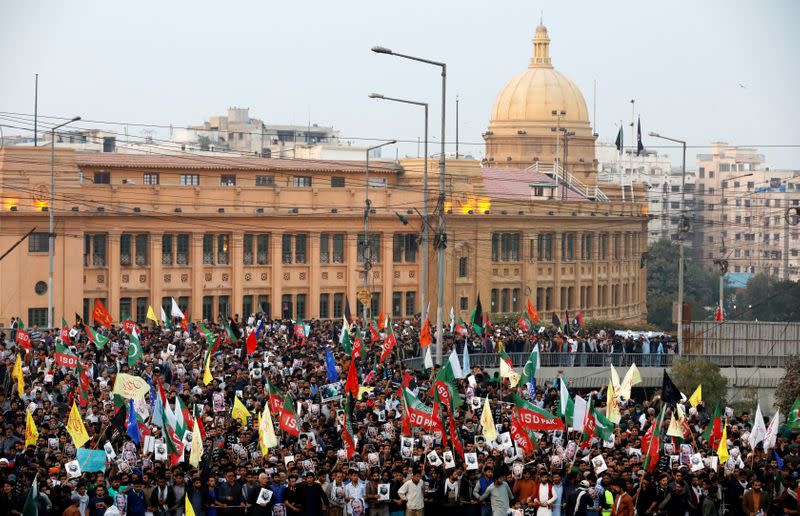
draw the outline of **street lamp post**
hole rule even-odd
[[[49,231],[48,252],[49,264],[48,287],[48,329],[54,328],[54,300],[53,289],[54,267],[55,230],[54,221],[54,201],[55,179],[55,158],[56,130],[70,123],[81,120],[81,117],[77,116],[72,119],[54,127],[51,130],[51,171],[49,201],[48,209],[49,215]]]
[[[649,132],[650,136],[681,144],[682,148],[682,160],[681,193],[681,203],[680,207],[681,213],[678,230],[679,244],[679,267],[678,290],[678,300],[679,310],[677,326],[678,332],[678,336],[679,354],[684,353],[683,342],[683,308],[684,286],[684,235],[686,226],[685,221],[685,190],[686,168],[686,142],[684,141],[664,136],[654,132]]]
[[[429,237],[428,182],[428,111],[429,107],[427,103],[384,96],[383,94],[372,93],[368,95],[371,98],[396,102],[424,107],[424,160],[423,183],[423,225],[422,242],[421,301],[422,310],[426,310],[428,279],[428,243]]]
[[[445,149],[446,105],[446,64],[444,63],[408,55],[397,53],[385,47],[375,46],[371,50],[377,53],[391,55],[440,67],[442,80],[441,91],[441,129],[439,171],[439,196],[437,204],[438,215],[438,229],[435,241],[437,249],[437,300],[436,343],[436,364],[442,364],[443,338],[444,293],[445,271],[445,250],[447,243],[446,239],[444,206],[445,202]]]
[[[369,273],[371,269],[371,250],[369,238],[369,217],[371,209],[371,202],[369,198],[369,153],[374,150],[388,145],[395,144],[397,140],[392,140],[367,148],[366,151],[365,174],[365,202],[364,225],[364,240],[362,253],[364,264],[364,287],[365,291],[369,291]],[[362,301],[362,311],[363,319],[366,325],[368,320],[367,315],[367,307],[368,303]]]

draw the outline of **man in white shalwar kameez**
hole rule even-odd
[[[537,512],[537,516],[553,516],[552,508],[558,497],[551,483],[547,472],[542,472],[534,492],[534,505],[538,507]]]

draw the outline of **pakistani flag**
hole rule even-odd
[[[129,342],[128,353],[128,366],[131,367],[139,360],[142,358],[143,353],[143,349],[140,341],[137,334],[136,330],[134,329],[130,336]]]
[[[173,327],[172,323],[170,319],[167,315],[163,307],[162,305],[161,310],[161,318],[163,326],[168,329],[172,329]]]
[[[574,408],[574,401],[570,396],[567,387],[566,382],[562,376],[559,380],[560,388],[560,402],[558,408],[558,415],[563,418],[564,418],[568,425],[572,427]]]
[[[787,419],[786,424],[789,428],[795,429],[796,428],[800,428],[800,415],[799,417],[800,409],[800,399],[796,399],[794,402],[787,415]]]
[[[614,430],[614,425],[608,418],[595,408],[592,408],[592,415],[595,421],[594,429],[594,433],[604,441],[608,441]]]
[[[462,400],[455,384],[456,376],[453,367],[453,362],[448,359],[443,365],[436,376],[431,390],[435,400],[449,406],[452,412],[462,405]]]
[[[85,325],[89,340],[94,343],[97,348],[100,349],[104,348],[109,341],[109,338],[100,333],[96,331],[91,327],[87,325]]]
[[[525,385],[530,383],[534,379],[536,371],[540,366],[538,342],[534,347],[529,357],[524,366],[520,381],[520,385]]]
[[[34,479],[30,490],[26,498],[22,512],[22,516],[38,516],[38,506],[36,500],[38,497],[38,473]]]

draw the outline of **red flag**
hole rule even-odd
[[[720,416],[713,419],[711,432],[709,438],[708,443],[711,449],[716,450],[719,446],[721,440],[722,434],[722,424]]]
[[[420,331],[420,335],[419,339],[421,347],[426,347],[431,344],[431,328],[429,319],[426,319]]]
[[[535,307],[534,307],[531,302],[529,298],[527,301],[527,315],[529,320],[531,324],[536,324],[539,319],[539,315]]]
[[[65,325],[61,330],[60,335],[62,341],[65,345],[72,340],[71,339],[69,335],[69,330]]]
[[[386,318],[383,309],[381,309],[381,311],[377,319],[377,326],[379,331],[384,329],[386,325]]]
[[[371,336],[371,343],[375,343],[380,341],[380,336],[378,332],[372,322],[370,320],[369,327],[369,328]]]
[[[524,453],[526,455],[532,452],[534,448],[533,442],[531,440],[529,435],[518,419],[515,413],[512,413],[511,426],[511,435],[515,443],[520,446]]]
[[[483,313],[483,317],[484,327],[488,329],[492,329],[493,327],[489,318],[488,313]]]
[[[449,411],[449,425],[450,439],[455,449],[462,458],[464,458],[464,453],[463,446],[458,437],[456,430],[456,424],[453,416],[452,411]]]
[[[396,342],[396,338],[393,332],[390,332],[386,337],[383,342],[382,347],[382,353],[380,357],[379,362],[381,363],[389,357],[391,353]]]
[[[20,345],[24,349],[30,351],[32,348],[32,346],[29,334],[26,330],[18,329],[16,333],[15,342]]]
[[[715,321],[718,322],[723,322],[723,314],[721,306],[718,306],[715,317]]]
[[[579,311],[577,315],[577,321],[579,326],[584,326],[584,319],[581,311]]]
[[[132,334],[136,324],[134,321],[130,320],[126,320],[122,322],[122,328],[125,333]]]
[[[359,386],[355,360],[351,359],[349,370],[344,392],[352,394],[353,398],[357,399],[358,397]]]
[[[250,355],[256,351],[257,346],[257,342],[255,334],[255,331],[251,331],[248,335],[246,341],[246,349],[247,355]]]
[[[182,328],[184,331],[188,331],[188,323],[189,315],[188,311],[184,311],[184,318],[182,318],[180,323]]]
[[[287,397],[284,399],[283,408],[280,417],[280,429],[285,432],[295,437],[299,437],[299,429],[297,421],[297,418],[291,399]]]
[[[110,327],[113,320],[110,314],[106,308],[103,304],[100,299],[96,299],[95,302],[94,309],[92,313],[93,320],[101,325],[106,327]]]
[[[530,330],[530,326],[528,324],[527,320],[522,316],[521,315],[517,323],[518,327],[524,331],[528,331]]]
[[[408,388],[412,380],[411,376],[408,372],[404,372],[402,382],[403,387]],[[401,398],[402,396],[402,390],[401,392]]]

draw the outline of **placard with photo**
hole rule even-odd
[[[472,452],[464,453],[464,457],[466,466],[466,470],[477,470],[478,466],[477,453]]]
[[[606,462],[603,455],[597,455],[591,459],[592,466],[595,474],[598,475],[602,473],[608,469]]]
[[[333,383],[322,385],[319,389],[322,404],[330,401],[334,401],[342,398],[342,382]]]

